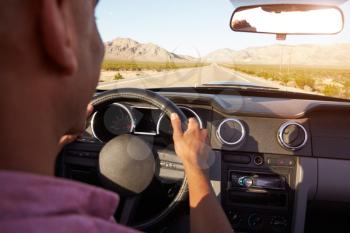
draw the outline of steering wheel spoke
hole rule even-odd
[[[174,151],[166,150],[159,150],[158,152],[157,150],[158,158],[158,168],[156,171],[156,175],[161,181],[169,183],[170,182],[176,182],[181,181],[183,180],[185,176],[184,167],[180,158],[176,155]]]
[[[140,200],[140,196],[139,195],[135,195],[135,196],[125,198],[124,205],[123,205],[121,214],[120,223],[124,225],[128,225],[135,213],[134,212]]]

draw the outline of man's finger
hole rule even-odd
[[[179,117],[176,113],[172,113],[171,116],[171,122],[173,130],[173,134],[174,138],[180,137],[184,134],[183,133],[181,126],[181,122]]]
[[[92,104],[88,104],[86,114],[86,118],[89,118],[92,113],[93,113],[94,109]]]
[[[190,118],[189,121],[188,127],[188,131],[200,130],[199,129],[199,125],[196,119],[194,118]]]
[[[62,137],[59,142],[60,145],[64,145],[63,146],[73,142],[77,139],[77,135],[66,135]]]
[[[206,129],[202,129],[201,132],[201,136],[202,134],[203,139],[207,139],[208,135],[208,131]]]

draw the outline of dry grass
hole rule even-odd
[[[344,98],[350,98],[350,69],[340,68],[314,67],[290,66],[289,67],[285,66],[281,67],[276,65],[225,65],[225,67],[229,68],[248,74],[260,77],[269,80],[278,82],[282,85],[318,92],[328,96]]]
[[[201,63],[176,63],[170,62],[166,63],[154,62],[139,62],[121,61],[117,61],[105,60],[102,65],[102,70],[111,71],[134,71],[151,70],[155,70],[160,72],[169,70],[187,68],[193,68],[200,67],[208,65],[209,64]]]

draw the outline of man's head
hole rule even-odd
[[[48,140],[56,140],[56,145],[61,135],[69,133],[78,133],[84,129],[86,107],[97,85],[101,63],[103,58],[104,48],[96,26],[94,13],[97,0],[33,0],[29,1],[17,0],[0,0],[0,69],[2,73],[0,88],[1,97],[0,103],[6,113],[0,119],[6,121],[1,126],[3,132],[0,139],[6,139],[8,145],[17,140],[21,141],[21,136],[30,132],[33,137],[44,137]],[[31,147],[45,146],[40,144],[42,138],[37,138],[37,141],[31,141]],[[20,147],[25,146],[18,142]]]
[[[62,100],[64,112],[66,118],[66,122],[72,123],[68,127],[68,133],[76,133],[84,129],[85,115],[86,107],[96,87],[100,70],[100,66],[104,52],[104,48],[97,29],[96,25],[94,12],[97,0],[43,0],[42,27],[42,42],[44,53],[49,59],[52,68],[58,72],[58,85],[57,90],[62,90],[58,97]]]
[[[92,93],[96,86],[99,75],[100,64],[103,56],[103,46],[96,27],[94,13],[94,9],[96,5],[96,0],[36,0],[32,1],[14,0],[1,0],[1,13],[5,13],[1,22],[0,44],[2,51],[1,60],[6,60],[4,69],[10,69],[14,75],[18,69],[25,68],[28,76],[34,74],[41,77],[42,85],[52,94],[40,97],[45,98],[54,98],[53,94],[58,94],[56,104],[64,105],[67,125],[71,120],[71,130],[81,130],[82,124],[85,114],[85,107],[91,97]],[[23,81],[24,77],[11,77],[13,82]],[[74,121],[68,118],[79,118]],[[33,79],[33,85],[38,84]]]

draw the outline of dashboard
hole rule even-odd
[[[195,117],[201,126],[209,131],[210,146],[214,153],[214,160],[210,169],[210,178],[215,191],[234,229],[238,232],[304,232],[307,206],[309,202],[314,200],[323,201],[349,202],[350,188],[344,177],[350,175],[350,155],[348,151],[350,140],[350,102],[305,95],[290,94],[246,93],[201,90],[174,88],[153,90],[170,99],[180,107],[188,118]],[[131,134],[154,138],[153,143],[159,147],[172,147],[172,131],[169,119],[158,109],[143,103],[125,101],[111,104],[104,109],[94,113],[84,134],[76,143],[65,148],[63,162],[67,169],[60,175],[90,183],[92,179],[98,179],[88,172],[97,165],[98,153],[104,143],[119,135]]]

